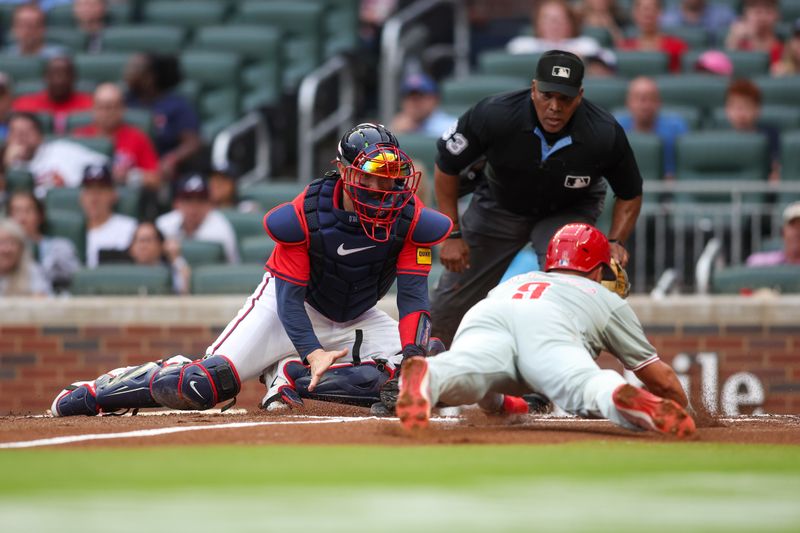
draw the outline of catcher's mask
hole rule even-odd
[[[545,263],[545,272],[558,269],[576,271],[585,273],[590,272],[599,265],[603,265],[603,280],[610,281],[616,280],[617,276],[611,265],[610,247],[606,236],[598,229],[588,224],[582,223],[572,223],[564,226],[557,231],[549,242]]]
[[[412,160],[393,143],[378,143],[363,150],[343,171],[343,189],[353,203],[355,211],[366,234],[375,241],[384,242],[388,240],[392,225],[418,188],[421,174],[415,169]]]

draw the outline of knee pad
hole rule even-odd
[[[292,361],[285,366],[285,374],[294,381],[294,385],[299,395],[303,398],[365,406],[369,406],[380,400],[380,389],[390,376],[389,372],[381,365],[368,362],[357,366],[347,365],[331,368],[326,372],[313,392],[307,391],[311,379],[309,369],[298,362]]]
[[[228,359],[223,356],[212,356],[205,359],[191,362],[187,364],[166,366],[160,369],[151,382],[150,389],[152,396],[159,404],[173,409],[186,410],[194,409],[199,410],[209,409],[220,402],[235,398],[241,388],[241,383],[235,369]]]
[[[155,362],[151,362],[131,368],[117,375],[110,373],[99,377],[95,382],[96,402],[102,412],[111,412],[122,409],[131,409],[159,407],[159,403],[152,396],[150,390],[150,383],[153,378],[161,369],[161,365]]]

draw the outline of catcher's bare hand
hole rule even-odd
[[[458,273],[462,272],[470,267],[469,262],[469,248],[466,242],[460,238],[446,239],[441,245],[440,254],[440,260],[443,266],[449,271]]]
[[[617,260],[624,269],[626,267],[629,259],[629,255],[627,251],[621,244],[615,242],[610,244],[610,249],[611,257]]]
[[[345,356],[348,352],[347,347],[341,350],[327,351],[320,348],[310,353],[306,358],[310,367],[311,381],[308,388],[309,391],[313,391],[323,375],[335,361]]]

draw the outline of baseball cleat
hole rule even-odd
[[[645,430],[650,430],[680,438],[685,438],[693,435],[696,429],[694,421],[688,413],[673,400],[662,398],[640,388],[625,384],[615,389],[612,395],[613,402],[620,414],[629,422]]]
[[[529,413],[529,407],[528,403],[524,398],[515,396],[507,395],[503,395],[503,401],[501,411],[503,415],[524,415]]]
[[[431,413],[431,403],[429,393],[428,364],[424,357],[412,357],[404,361],[402,368],[399,393],[396,405],[396,412],[401,423],[406,430],[423,429],[428,426]]]
[[[54,417],[75,416],[79,415],[94,416],[100,413],[100,409],[97,405],[94,381],[84,381],[70,384],[57,395],[51,406],[51,412]]]
[[[278,393],[264,400],[262,404],[262,409],[272,412],[287,410],[304,407],[304,402],[295,389],[289,386],[283,386],[278,389]]]

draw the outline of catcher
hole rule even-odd
[[[459,327],[451,350],[427,359],[415,357],[404,362],[396,411],[403,425],[409,429],[427,427],[432,405],[462,405],[478,402],[486,409],[502,400],[501,393],[519,395],[534,391],[544,394],[565,411],[587,418],[606,418],[624,428],[651,430],[680,437],[688,437],[695,432],[694,422],[685,410],[688,400],[673,370],[660,360],[629,305],[599,283],[605,278],[616,283],[607,237],[589,224],[573,223],[560,228],[551,240],[546,253],[545,273],[533,272],[514,277],[499,286],[467,313]],[[629,385],[618,372],[600,369],[594,361],[602,349],[611,352],[646,385],[646,390]],[[623,279],[618,286],[623,289],[627,283]]]

